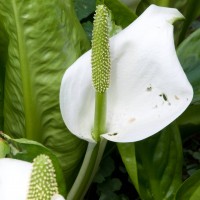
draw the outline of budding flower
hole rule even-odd
[[[55,171],[52,162],[48,156],[44,155],[39,155],[34,159],[29,188],[28,196],[27,200],[51,200],[51,197],[56,194],[58,194],[58,187],[57,185]]]
[[[105,92],[108,87],[109,87],[110,81],[110,71],[111,66],[110,57],[109,47],[108,26],[108,9],[103,5],[98,5],[96,9],[96,13],[94,17],[94,25],[92,41],[92,61],[91,59],[92,67],[92,78],[94,87],[96,91],[97,92],[101,93]]]

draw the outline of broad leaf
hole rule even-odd
[[[2,25],[0,22],[0,130],[3,130],[3,107],[4,91],[4,81],[5,69],[5,65],[7,57],[7,44],[8,42],[4,31],[2,30],[1,29]]]
[[[198,105],[193,105],[189,106],[183,114],[176,120],[178,125],[180,129],[182,140],[188,139],[189,138],[193,135],[194,137],[194,134],[198,134],[200,129],[200,119],[199,115],[200,111],[200,104]]]
[[[73,180],[74,170],[78,167],[79,163],[83,156],[85,151],[85,143],[72,136],[63,123],[59,107],[59,89],[62,76],[67,67],[75,61],[88,47],[88,42],[84,33],[75,16],[74,10],[70,0],[63,1],[61,0],[47,0],[43,1],[37,0],[33,1],[29,0],[23,1],[16,0],[10,1],[4,0],[0,0],[0,23],[4,25],[3,29],[6,33],[9,46],[4,46],[4,49],[8,48],[8,57],[7,61],[4,88],[5,92],[4,101],[4,132],[14,137],[20,138],[22,137],[41,142],[53,151],[59,158],[68,181],[68,188]]]
[[[137,8],[137,7],[141,0],[119,0],[122,2],[135,12]]]
[[[104,0],[105,5],[110,9],[113,15],[116,25],[122,26],[124,29],[127,26],[137,18],[136,14],[132,12],[129,8],[118,0]],[[97,1],[98,3],[98,0]]]
[[[200,170],[198,170],[198,171],[185,181],[181,186],[178,191],[176,195],[176,200],[187,200],[185,199],[192,200],[199,200],[200,198]]]
[[[4,73],[3,68],[0,68],[0,130],[3,130],[3,96],[4,98],[3,92],[4,94],[3,83],[4,83],[3,78]]]
[[[163,199],[168,200],[174,199],[173,198],[177,189],[181,183],[182,154],[182,150],[180,137],[178,129],[175,125],[172,124],[159,133],[151,137],[142,141],[135,143],[135,149],[136,155],[134,152],[134,142],[131,148],[131,144],[118,144],[118,148],[119,148],[122,159],[125,165],[130,177],[136,188],[139,192],[141,199],[146,200],[159,200]],[[138,162],[136,164],[135,158]]]
[[[200,29],[199,29],[192,34],[185,40],[181,44],[178,49],[177,53],[181,64],[182,64],[184,70],[189,80],[193,87],[194,93],[194,95],[192,103],[195,104],[199,104],[200,102],[200,86],[199,88],[200,82],[200,41]]]
[[[117,146],[123,162],[125,165],[127,171],[138,193],[140,193],[139,189],[138,176],[137,164],[135,152],[135,143],[117,143]]]
[[[96,0],[74,0],[75,10],[77,14],[79,20],[84,20],[82,19],[86,18],[95,11],[96,4]]]

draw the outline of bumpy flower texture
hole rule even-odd
[[[151,5],[141,16],[126,28],[110,39],[111,65],[111,73],[110,86],[107,91],[107,97],[106,132],[100,135],[110,141],[121,142],[132,142],[144,139],[154,134],[164,128],[179,116],[187,108],[191,101],[193,96],[193,90],[184,73],[177,57],[174,44],[173,31],[172,23],[177,20],[183,18],[183,15],[176,9],[161,7]],[[92,85],[91,64],[91,50],[83,55],[74,63],[68,69],[65,73],[62,80],[60,92],[60,105],[62,116],[67,127],[73,134],[80,138],[91,142],[95,142],[91,135],[94,121],[95,91]]]
[[[54,170],[51,165],[52,165],[50,159],[46,159],[46,155],[42,155],[37,157],[33,164],[28,162],[8,158],[4,158],[0,159],[0,199],[5,200],[65,200],[62,196],[58,194],[57,184],[55,180]]]

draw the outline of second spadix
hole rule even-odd
[[[106,130],[102,137],[115,142],[131,142],[141,140],[154,134],[166,126],[179,116],[187,107],[190,104],[193,94],[191,86],[184,73],[176,55],[173,37],[173,28],[172,23],[177,20],[184,17],[176,9],[160,7],[151,5],[139,18],[122,31],[110,39],[111,69],[110,87],[107,91],[107,97]],[[93,129],[94,117],[95,91],[92,86],[91,51],[88,51],[77,60],[65,73],[61,84],[60,95],[60,102],[61,112],[65,123],[71,132],[78,137],[91,142],[95,142],[92,137],[91,133]]]

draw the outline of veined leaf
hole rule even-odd
[[[114,20],[116,23],[116,25],[122,26],[124,28],[126,27],[137,18],[137,15],[133,12],[125,5],[118,0],[104,0],[104,4],[110,9],[114,18]],[[97,0],[97,3],[101,3],[101,0]]]
[[[79,20],[84,20],[82,19],[86,18],[93,13],[94,13],[96,5],[96,0],[74,0],[75,10],[77,14]]]
[[[4,91],[4,87],[3,89],[4,83],[4,72],[3,67],[0,67],[0,130],[3,130],[3,100],[4,94],[3,96]]]
[[[166,199],[166,200],[173,199],[176,191],[178,187],[179,187],[181,183],[182,171],[182,146],[180,136],[178,129],[176,125],[172,123],[171,125],[161,131],[161,133],[150,138],[146,140],[136,143],[136,151],[138,166],[138,173],[140,190],[142,199],[151,199],[155,200]]]
[[[139,188],[138,177],[138,173],[136,157],[135,152],[135,143],[117,143],[117,146],[122,159],[124,164],[125,164],[126,169],[138,193],[140,193]]]
[[[73,63],[86,49],[87,51],[89,45],[85,35],[75,15],[71,0],[33,0],[13,0],[9,1],[5,0],[0,0],[0,23],[4,25],[3,29],[6,33],[9,44],[7,48],[5,45],[4,49],[8,48],[8,55],[6,69],[4,88],[4,132],[16,138],[22,137],[38,141],[50,148],[59,158],[68,182],[68,188],[73,180],[74,171],[78,166],[80,161],[84,155],[85,143],[71,135],[63,123],[59,107],[59,89],[62,76],[67,67]]]
[[[198,170],[198,171],[185,181],[181,186],[178,191],[176,195],[176,200],[187,200],[185,199],[192,200],[199,200],[200,198],[200,170]]]
[[[181,182],[182,155],[182,149],[180,137],[179,132],[177,128],[174,124],[170,124],[167,128],[163,129],[160,133],[139,142],[133,143],[133,147],[131,149],[131,144],[118,144],[121,156],[131,179],[139,193],[142,200],[162,200],[160,199],[170,200],[174,198],[175,193]],[[134,151],[134,144],[135,146],[135,154]],[[132,170],[130,169],[132,164]],[[136,158],[137,164],[135,161]]]
[[[4,95],[4,81],[5,69],[5,65],[7,57],[7,49],[8,43],[5,32],[1,29],[2,25],[0,22],[0,130],[3,130],[3,107],[4,101],[3,103]]]
[[[177,52],[179,59],[188,78],[193,87],[194,93],[194,95],[192,103],[195,104],[199,104],[200,102],[200,86],[199,88],[200,82],[200,41],[200,29],[198,29],[185,40],[183,41],[179,47]]]

